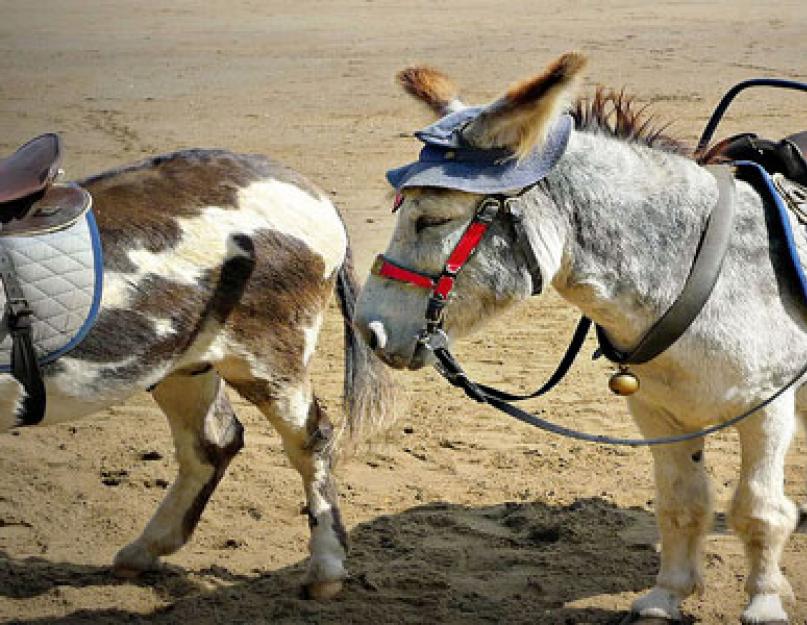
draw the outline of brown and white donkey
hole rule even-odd
[[[134,574],[157,566],[159,557],[177,551],[190,537],[207,502],[232,459],[243,445],[242,430],[225,392],[225,383],[263,412],[281,436],[286,454],[303,479],[311,534],[306,590],[314,597],[335,595],[345,575],[346,538],[331,472],[334,433],[313,392],[309,374],[312,356],[326,307],[336,285],[345,325],[345,426],[348,433],[379,424],[391,413],[390,383],[376,358],[351,328],[356,289],[345,226],[329,199],[302,176],[259,155],[236,154],[220,150],[188,150],[154,158],[78,181],[91,193],[104,252],[103,295],[99,318],[85,340],[64,357],[43,367],[48,400],[44,423],[54,423],[82,416],[122,401],[137,391],[148,389],[169,420],[179,466],[178,477],[141,535],[117,554],[114,565],[118,573]],[[0,374],[0,432],[14,427],[23,387],[9,374]]]

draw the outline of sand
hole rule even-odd
[[[256,411],[237,400],[248,442],[215,495],[189,545],[168,560],[166,569],[135,581],[117,581],[107,569],[116,550],[140,531],[175,474],[167,422],[146,393],[84,421],[0,435],[0,620],[17,623],[449,623],[615,623],[639,591],[651,585],[657,568],[650,452],[580,444],[545,435],[469,402],[429,371],[395,374],[409,404],[392,431],[339,468],[343,511],[352,542],[351,576],[341,597],[327,603],[299,599],[308,536],[299,479],[288,464],[275,433]],[[373,255],[384,248],[393,223],[384,170],[413,158],[418,146],[405,134],[431,121],[429,113],[398,91],[392,76],[407,63],[428,62],[456,77],[471,102],[489,101],[514,80],[536,73],[563,51],[579,49],[591,57],[585,89],[601,84],[625,89],[672,124],[670,133],[692,143],[725,89],[741,79],[763,75],[805,79],[807,16],[802,3],[692,2],[643,3],[636,0],[573,3],[522,1],[504,3],[349,0],[283,2],[268,0],[141,2],[118,0],[14,2],[0,0],[0,152],[7,153],[38,132],[59,131],[65,141],[67,177],[78,177],[153,154],[194,146],[266,153],[308,175],[332,196],[345,215],[362,275]],[[462,344],[459,354],[472,372],[488,382],[522,390],[537,386],[560,357],[577,315],[556,296],[548,294],[531,302]],[[734,623],[743,607],[743,555],[722,514],[737,482],[738,446],[735,433],[711,437],[706,456],[720,510],[706,547],[706,593],[685,602],[686,613],[700,624]],[[608,395],[606,365],[583,358],[556,393],[531,405],[569,426],[622,435],[637,435],[621,400]],[[743,96],[718,134],[750,129],[775,138],[804,127],[805,97],[764,91]],[[321,339],[315,382],[331,414],[339,414],[341,322],[333,307]],[[798,598],[790,612],[795,624],[807,619],[807,536],[797,532],[788,544],[782,560]],[[787,462],[787,492],[798,501],[807,503],[807,447],[800,433]]]

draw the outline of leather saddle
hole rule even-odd
[[[59,136],[53,133],[47,133],[30,140],[9,157],[0,160],[0,282],[5,295],[5,305],[0,325],[12,338],[10,373],[24,386],[25,392],[18,418],[21,425],[32,425],[42,420],[46,406],[46,390],[33,342],[32,325],[34,314],[27,301],[24,289],[16,272],[12,256],[2,241],[3,237],[31,237],[61,230],[72,225],[91,208],[92,200],[89,192],[74,183],[59,183],[55,181],[61,173],[62,148]]]
[[[787,136],[778,142],[762,138],[752,133],[744,133],[732,136],[717,142],[698,160],[703,163],[710,163],[724,161],[740,161],[745,160],[756,162],[772,175],[779,174],[803,186],[807,186],[807,130]]]
[[[62,229],[72,224],[91,207],[91,197],[89,193],[74,183],[59,183],[55,181],[61,173],[62,150],[60,137],[53,133],[47,133],[30,140],[10,156],[0,161],[0,236],[28,236]]]

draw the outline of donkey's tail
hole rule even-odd
[[[333,442],[336,447],[353,447],[361,439],[375,432],[383,431],[396,417],[396,392],[390,374],[385,366],[356,331],[353,325],[356,301],[359,287],[354,271],[351,247],[348,243],[344,262],[338,272],[336,289],[344,324],[344,351],[345,355],[344,396],[346,416]]]

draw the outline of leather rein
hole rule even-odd
[[[514,196],[490,195],[481,201],[473,217],[447,259],[439,276],[407,268],[379,253],[370,271],[375,275],[431,291],[425,314],[425,322],[417,337],[418,345],[432,351],[436,358],[435,368],[452,385],[462,389],[472,400],[488,404],[523,422],[543,430],[581,441],[633,447],[662,445],[697,439],[732,426],[773,402],[807,373],[807,364],[785,385],[763,401],[730,419],[698,431],[667,437],[633,439],[586,433],[561,426],[515,407],[510,403],[544,395],[557,385],[569,370],[583,345],[592,323],[586,316],[581,317],[567,350],[554,372],[540,388],[530,394],[512,394],[471,380],[448,348],[448,338],[442,328],[444,313],[458,274],[472,257],[496,218],[510,221],[516,235],[516,245],[523,253],[533,280],[534,294],[541,291],[541,278],[538,262],[526,235],[519,197],[536,185],[531,185]],[[597,326],[597,337],[600,347],[594,356],[603,355],[623,368],[630,364],[644,363],[656,357],[674,343],[692,323],[710,295],[719,275],[733,226],[735,185],[730,166],[708,167],[718,182],[718,200],[707,220],[689,275],[678,298],[632,348],[619,351],[611,344],[602,328]]]

